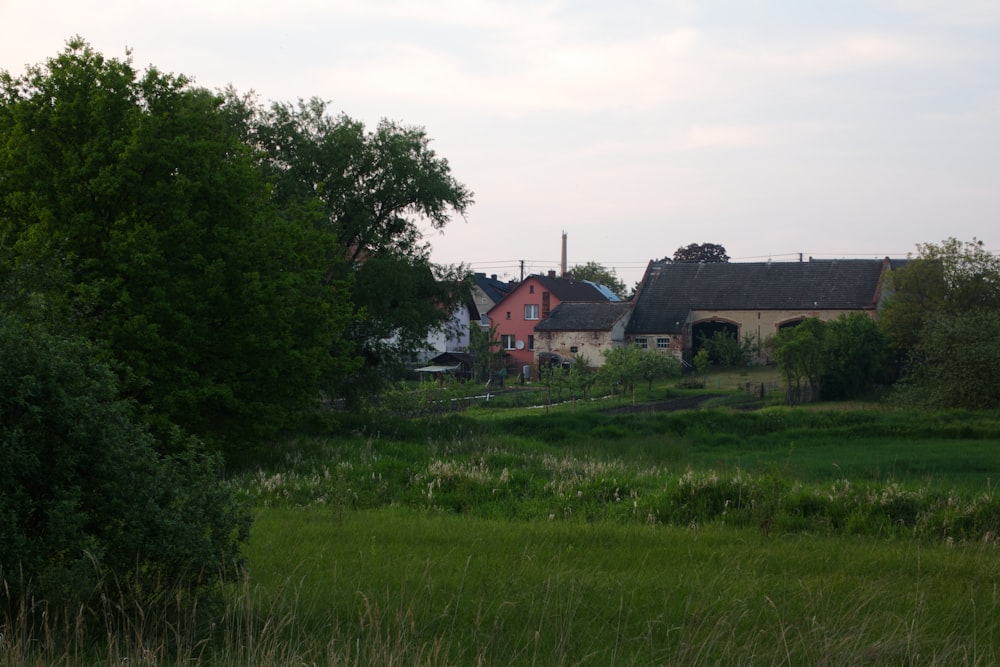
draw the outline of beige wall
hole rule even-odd
[[[780,325],[812,317],[825,321],[836,319],[841,315],[856,312],[863,312],[871,317],[875,317],[875,311],[834,310],[738,311],[723,310],[715,311],[692,311],[685,325],[683,335],[678,333],[652,333],[628,337],[627,344],[636,344],[638,338],[645,338],[647,342],[647,349],[657,349],[657,338],[669,337],[669,347],[665,350],[679,357],[690,354],[692,347],[692,325],[708,321],[723,321],[737,326],[741,340],[747,334],[756,335],[761,343],[778,332]],[[769,361],[765,352],[756,362],[761,363]]]
[[[777,333],[780,326],[787,323],[813,317],[826,321],[837,319],[841,315],[859,311],[849,310],[817,310],[755,311],[692,311],[686,324],[684,351],[691,351],[691,326],[704,321],[720,321],[732,323],[738,327],[740,339],[749,334],[755,335],[761,343]],[[875,311],[860,311],[875,318]],[[757,361],[768,361],[766,355]]]
[[[536,363],[538,353],[545,352],[559,354],[565,361],[578,354],[584,356],[591,367],[601,367],[604,362],[603,351],[613,349],[614,343],[611,332],[606,331],[598,332],[558,332],[545,331],[536,333],[535,345]],[[571,347],[577,347],[576,353],[571,351]]]
[[[472,287],[472,297],[480,316],[485,315],[492,308],[496,305],[477,284]]]
[[[662,353],[669,353],[681,358],[683,351],[683,337],[679,334],[657,333],[659,334],[646,334],[635,336],[630,336],[626,342],[631,345],[638,344],[639,339],[646,339],[646,345],[645,349],[651,350],[655,350]],[[668,338],[668,348],[659,348],[658,339]]]

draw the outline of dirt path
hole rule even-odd
[[[673,399],[652,403],[640,405],[626,405],[608,409],[601,411],[607,414],[624,414],[650,412],[670,412],[679,410],[692,409],[696,408],[705,402],[720,395],[718,394],[704,394]]]

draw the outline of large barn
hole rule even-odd
[[[846,313],[861,312],[875,318],[881,301],[883,278],[893,267],[895,260],[812,260],[799,262],[703,263],[651,262],[640,284],[626,329],[626,342],[648,348],[664,350],[690,358],[698,349],[700,340],[722,330],[741,339],[751,335],[762,342],[782,328],[796,324],[809,317],[832,320]]]

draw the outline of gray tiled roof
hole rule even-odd
[[[678,332],[691,310],[802,310],[835,309],[857,310],[875,308],[884,260],[811,260],[806,262],[717,263],[685,263],[653,262],[647,271],[628,325],[628,333]]]
[[[622,302],[601,302],[597,303],[577,302],[562,302],[553,310],[548,318],[538,323],[535,327],[535,331],[609,331],[617,321],[628,313],[632,303]]]
[[[498,302],[511,291],[513,287],[511,283],[499,280],[494,276],[487,277],[485,273],[474,273],[474,281],[479,287],[494,304]]]
[[[571,278],[555,277],[537,274],[528,277],[534,278],[548,291],[554,295],[560,302],[575,301],[597,301],[604,302],[608,301],[608,297],[591,282]]]

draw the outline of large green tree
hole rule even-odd
[[[819,398],[830,399],[846,399],[862,397],[885,382],[888,374],[888,349],[885,339],[874,320],[863,313],[849,313],[827,322],[811,317],[797,325],[784,328],[766,342],[786,380],[786,400],[790,403],[808,402]]]
[[[786,387],[786,402],[790,404],[810,402],[819,398],[823,365],[823,344],[824,322],[816,318],[809,318],[794,326],[784,328],[768,340],[767,344],[785,379]]]
[[[721,263],[728,262],[730,258],[722,245],[711,243],[707,243],[697,244],[693,243],[686,246],[679,247],[675,252],[672,259],[674,262],[685,263]]]
[[[1000,370],[996,350],[1000,348],[1000,257],[989,252],[981,240],[973,239],[970,243],[951,238],[939,243],[920,244],[918,256],[890,274],[886,290],[889,295],[878,321],[889,340],[903,380],[900,395],[912,402],[939,407],[983,408],[1000,405],[995,388],[995,379]]]
[[[94,341],[129,371],[127,393],[149,407],[149,414],[217,442],[233,445],[265,437],[294,422],[315,401],[321,377],[335,368],[345,374],[352,360],[336,343],[352,323],[346,272],[335,273],[340,252],[332,236],[320,232],[321,210],[276,206],[241,127],[219,96],[191,86],[185,77],[135,69],[130,60],[108,59],[75,37],[62,54],[18,77],[5,73],[0,78],[0,266],[4,307]]]
[[[937,315],[953,316],[977,310],[1000,310],[1000,258],[986,250],[983,241],[975,239],[967,243],[954,238],[949,238],[940,243],[918,244],[918,256],[890,273],[884,288],[889,296],[879,315],[879,322],[899,363],[906,363],[921,337],[924,324]]]
[[[274,186],[273,199],[280,208],[318,210],[317,227],[338,243],[338,255],[333,263],[335,276],[349,271],[354,279],[351,300],[359,316],[348,337],[373,369],[407,357],[423,345],[429,332],[446,324],[455,306],[468,300],[471,293],[470,274],[464,267],[439,265],[431,261],[425,231],[442,231],[454,215],[462,216],[473,201],[472,193],[453,177],[448,161],[434,153],[424,129],[382,120],[373,131],[345,115],[330,114],[327,104],[317,98],[295,104],[277,103],[263,109],[247,99],[233,101],[251,121],[251,140],[260,150],[261,164]]]
[[[822,396],[827,399],[848,399],[862,397],[877,387],[884,386],[889,378],[889,354],[887,342],[877,323],[869,316],[863,313],[849,313],[825,323],[823,338]]]

